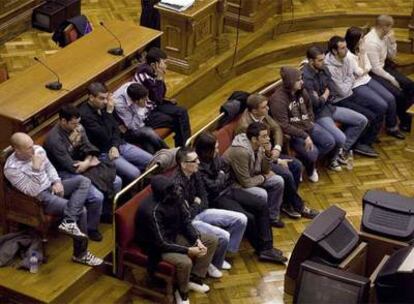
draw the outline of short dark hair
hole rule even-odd
[[[337,50],[338,48],[338,44],[341,42],[346,42],[346,40],[342,37],[336,35],[332,37],[331,37],[328,42],[328,51],[332,53],[333,53],[333,50]]]
[[[92,82],[88,87],[88,93],[96,97],[97,96],[101,93],[107,93],[108,91],[107,87],[102,83],[100,82]]]
[[[67,104],[62,106],[59,111],[59,119],[64,119],[67,121],[69,121],[73,119],[73,118],[77,118],[76,119],[80,117],[80,113],[77,107],[71,104]]]
[[[259,122],[252,122],[248,127],[246,131],[246,135],[249,140],[250,140],[254,137],[258,137],[259,136],[261,131],[266,130],[268,130],[267,126],[263,123]]]
[[[247,103],[246,101],[248,111],[250,112],[254,109],[257,109],[261,103],[267,100],[268,99],[264,96],[259,94],[251,94],[247,99]]]
[[[195,152],[195,150],[194,148],[190,146],[185,146],[187,147],[183,147],[179,148],[177,152],[176,153],[176,162],[179,167],[180,167],[182,163],[187,161],[187,158],[188,154]]]
[[[355,54],[359,42],[364,35],[365,34],[363,29],[358,27],[349,27],[346,32],[345,39],[347,43],[347,46],[350,51]]]
[[[197,136],[194,143],[195,150],[200,159],[200,161],[205,162],[210,162],[212,161],[214,157],[215,147],[217,140],[217,138],[213,133],[209,132],[204,132]]]
[[[146,87],[138,83],[131,83],[127,88],[127,94],[133,101],[137,101],[143,98],[148,96],[148,91]]]
[[[167,54],[163,51],[160,49],[156,47],[153,47],[147,52],[146,57],[146,63],[149,64],[153,63],[160,62],[161,59],[165,59],[167,58]]]
[[[316,59],[316,57],[322,54],[324,54],[324,51],[318,46],[312,46],[307,50],[306,55],[308,59]]]

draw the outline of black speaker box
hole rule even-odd
[[[414,199],[407,197],[398,194],[375,190],[370,190],[363,196],[363,215],[361,225],[361,230],[367,232],[383,236],[402,241],[410,241],[414,239]]]
[[[32,19],[32,23],[33,27],[50,32],[52,32],[56,30],[62,22],[66,20],[66,7],[58,3],[50,2],[46,2],[46,3],[38,7],[33,10]]]
[[[61,5],[65,7],[66,11],[66,19],[69,19],[76,16],[79,16],[81,12],[81,0],[53,0],[53,2],[54,2]]]

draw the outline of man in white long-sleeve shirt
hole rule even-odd
[[[397,53],[397,45],[394,33],[392,29],[394,22],[393,17],[386,15],[381,15],[377,17],[375,26],[371,30],[365,37],[363,47],[366,51],[368,57],[372,68],[370,75],[390,91],[396,97],[398,114],[400,121],[400,129],[404,131],[410,131],[411,117],[405,112],[413,102],[414,90],[414,82],[398,71],[392,61],[395,57]]]
[[[58,228],[62,232],[69,235],[74,238],[74,246],[73,261],[92,266],[96,266],[102,264],[102,260],[87,251],[87,235],[82,231],[86,231],[86,212],[84,206],[91,184],[89,179],[80,175],[61,181],[56,170],[47,157],[44,149],[40,146],[34,144],[32,139],[26,133],[16,133],[12,135],[10,142],[14,150],[7,160],[4,169],[4,175],[14,187],[28,196],[35,197],[43,203],[45,213],[63,216],[63,220]]]

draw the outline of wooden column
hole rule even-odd
[[[239,10],[240,10],[240,29],[247,31],[256,31],[261,25],[265,23],[268,18],[277,14],[281,14],[283,0],[228,0],[227,9],[225,16],[225,24],[232,26],[237,26]]]
[[[8,40],[31,28],[31,18],[33,9],[46,1],[42,0],[4,0],[0,2],[0,43],[3,43]]]
[[[228,48],[228,41],[222,36],[224,23],[225,0],[196,0],[193,6],[183,12],[178,12],[164,8],[158,5],[155,7],[160,11],[161,19],[161,29],[163,33],[161,40],[162,49],[168,54],[168,59],[169,69],[186,74],[190,74],[196,70],[200,64],[212,57],[222,52]]]

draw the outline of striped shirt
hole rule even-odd
[[[34,197],[38,196],[42,192],[50,187],[54,183],[61,180],[60,179],[57,172],[47,157],[45,151],[41,146],[35,145],[34,150],[35,154],[44,156],[44,160],[39,171],[33,169],[33,165],[32,160],[21,160],[17,158],[15,152],[10,155],[6,162],[4,169],[4,174],[11,184],[20,191],[29,196]]]

